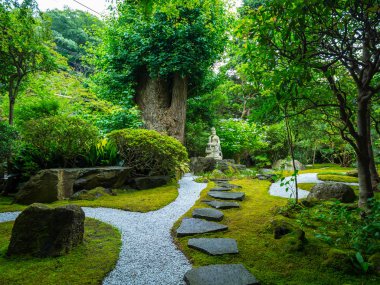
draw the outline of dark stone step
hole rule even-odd
[[[212,200],[213,201],[202,201],[204,202],[210,206],[217,209],[225,209],[234,208],[238,208],[240,207],[239,203],[235,202],[228,202]]]
[[[221,187],[218,187],[210,189],[210,191],[230,191],[233,189],[231,188]]]
[[[260,284],[258,280],[241,264],[222,264],[220,265],[213,265],[205,266],[189,270],[185,275],[184,279],[187,285],[247,285]]]
[[[220,221],[222,220],[224,216],[223,212],[219,211],[215,209],[207,208],[198,208],[193,211],[192,215],[194,218],[198,218],[203,219],[214,221]]]
[[[238,250],[236,240],[228,238],[193,238],[188,241],[188,247],[193,248],[208,254],[211,255],[235,254],[237,254]]]
[[[241,201],[244,199],[245,195],[245,193],[241,192],[227,192],[215,191],[211,191],[207,193],[209,194],[208,195],[214,198],[226,200],[237,200]]]
[[[224,225],[217,223],[194,218],[184,218],[180,226],[177,230],[177,236],[179,237],[198,234],[213,232],[223,231],[228,229],[228,227]]]

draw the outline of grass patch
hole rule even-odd
[[[78,246],[69,255],[53,258],[38,258],[26,257],[8,258],[4,256],[9,243],[13,222],[0,223],[0,284],[27,285],[57,285],[55,284],[69,285],[74,284],[79,285],[84,284],[89,285],[94,284],[101,284],[103,279],[114,267],[118,258],[121,244],[120,234],[116,229],[109,225],[93,219],[86,218],[85,223],[85,232],[83,245]]]
[[[146,212],[158,210],[175,200],[178,195],[177,184],[172,183],[165,186],[144,190],[117,190],[117,196],[106,195],[94,200],[67,200],[57,201],[46,205],[54,207],[70,204],[86,207],[105,207],[137,212]],[[0,212],[20,211],[26,208],[27,206],[16,204],[12,204],[13,199],[9,197],[0,197]]]
[[[358,183],[358,178],[349,176],[341,175],[322,174],[318,174],[318,179],[322,180],[323,181],[333,181],[337,182],[354,183]]]
[[[268,191],[270,183],[266,181],[243,179],[230,182],[244,187],[238,190],[246,193],[246,198],[241,204],[241,208],[224,210],[225,217],[222,223],[228,225],[228,232],[197,235],[192,237],[218,237],[233,238],[237,240],[240,253],[236,255],[211,256],[187,247],[187,242],[190,237],[174,238],[179,247],[196,267],[201,266],[215,264],[242,263],[264,284],[313,284],[317,285],[366,284],[378,284],[379,279],[372,276],[351,276],[322,266],[329,247],[314,237],[313,230],[305,231],[309,242],[303,252],[286,253],[283,248],[281,240],[275,240],[272,232],[267,229],[273,218],[273,208],[283,206],[287,203],[287,199],[269,196]],[[203,190],[200,198],[192,209],[183,216],[190,217],[193,209],[207,206],[200,201],[207,198],[208,189],[214,186],[210,183],[207,189]],[[173,232],[180,225],[179,220],[173,228]],[[281,218],[293,223],[292,219]]]
[[[310,191],[312,187],[316,185],[316,183],[298,183],[298,187],[303,190]]]

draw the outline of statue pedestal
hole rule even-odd
[[[216,159],[212,157],[192,157],[190,160],[190,168],[191,172],[197,175],[197,174],[201,174],[207,172],[211,172],[216,169],[218,169],[222,171],[223,172],[227,171],[231,168],[237,171],[243,170],[247,169],[245,165],[236,164],[234,160],[232,159]]]

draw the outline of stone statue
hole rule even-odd
[[[222,154],[221,150],[220,141],[219,137],[216,135],[216,131],[214,127],[212,128],[211,129],[211,134],[209,137],[209,139],[206,150],[206,157],[210,157],[218,160],[222,160]]]

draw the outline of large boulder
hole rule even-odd
[[[190,160],[190,170],[195,174],[202,174],[206,172],[212,172],[216,167],[217,160],[213,158],[203,157],[192,157]]]
[[[16,194],[15,199],[16,202],[21,204],[44,203],[50,203],[59,200],[69,198],[76,192],[83,190],[90,190],[97,187],[112,188],[119,188],[126,184],[130,176],[129,168],[123,167],[97,167],[95,168],[83,168],[61,169],[48,169],[40,171],[21,187],[20,191]]]
[[[309,194],[307,198],[309,201],[314,199],[321,200],[337,199],[344,203],[351,203],[355,201],[356,197],[353,189],[349,186],[345,184],[341,183],[320,183],[312,187]]]
[[[129,185],[133,188],[140,190],[154,188],[162,186],[166,184],[170,181],[170,177],[168,176],[149,176],[147,177],[141,177],[132,179],[129,181]]]
[[[294,169],[293,167],[293,163],[291,160],[287,160],[281,159],[282,160],[277,160],[272,166],[273,169],[280,169],[292,171]],[[306,169],[306,168],[302,163],[297,160],[295,160],[294,163],[296,169],[298,170],[302,170]]]
[[[68,253],[76,246],[83,242],[85,214],[81,208],[75,205],[69,205],[56,208],[50,208],[41,204],[33,204],[23,211],[17,218],[13,227],[11,239],[7,253],[8,256],[21,255],[30,255],[40,257],[60,256]]]

